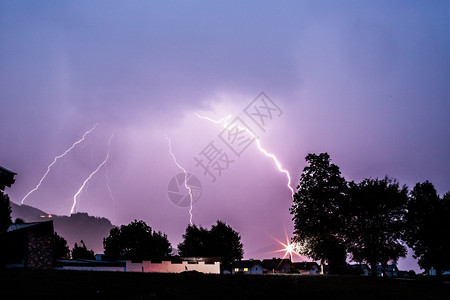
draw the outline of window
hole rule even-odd
[[[244,268],[244,272],[248,272],[248,268]]]

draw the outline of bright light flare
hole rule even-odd
[[[297,243],[291,243],[286,237],[286,243],[284,243],[280,241],[275,239],[283,248],[275,251],[276,252],[280,252],[284,253],[283,258],[283,259],[287,257],[292,261],[292,255],[294,254],[301,258],[303,258],[302,257],[299,252],[300,249],[299,248]]]
[[[60,155],[55,157],[53,161],[47,168],[47,170],[40,180],[39,182],[34,189],[33,189],[28,193],[25,196],[21,201],[21,204],[24,204],[24,202],[28,196],[32,194],[34,191],[38,190],[40,186],[50,171],[51,167],[57,162],[57,160],[63,157],[67,154],[77,145],[83,141],[84,141],[85,137],[95,129],[97,125],[97,122],[91,129],[84,133],[84,134],[81,139],[80,139],[73,143],[71,147],[67,149],[64,153]]]
[[[165,136],[165,137],[168,141],[169,148],[169,152],[173,159],[175,163],[178,167],[180,169],[184,172],[185,176],[184,185],[186,189],[188,192],[190,199],[190,205],[189,214],[190,218],[189,219],[190,225],[193,225],[193,220],[192,222],[193,214],[192,216],[193,204],[193,197],[191,189],[187,184],[188,177],[187,172],[182,166],[178,163],[176,158],[172,151],[171,142],[170,138],[166,135]]]

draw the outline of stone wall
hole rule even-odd
[[[41,232],[31,232],[33,231],[27,233],[26,243],[26,256],[25,267],[32,269],[51,269],[53,262],[53,235],[46,233],[45,235]]]

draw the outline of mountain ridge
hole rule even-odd
[[[11,201],[11,205],[12,211],[11,216],[13,221],[17,218],[21,219],[25,222],[35,222],[53,220],[54,226],[54,230],[67,241],[69,248],[72,249],[75,243],[80,243],[80,240],[83,240],[88,249],[92,249],[96,253],[103,253],[103,239],[109,235],[110,230],[114,227],[109,219],[102,217],[89,216],[88,213],[78,213],[67,216],[59,216],[54,214],[48,213],[34,207],[27,205],[19,205]]]

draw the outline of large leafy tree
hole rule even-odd
[[[1,190],[0,192],[0,233],[2,232],[6,232],[8,228],[12,223],[11,214],[11,209],[10,200],[7,194],[4,194]]]
[[[185,233],[183,236],[183,241],[178,246],[180,256],[191,257],[189,256],[200,257],[221,257],[222,265],[223,269],[229,270],[234,260],[242,259],[243,255],[243,247],[239,233],[235,231],[232,227],[223,222],[218,220],[216,224],[212,226],[210,230],[194,225],[188,225]]]
[[[171,245],[167,238],[167,235],[160,232],[153,231],[151,227],[147,225],[144,221],[139,221],[135,220],[127,225],[122,225],[119,227],[115,227],[110,230],[110,235],[103,240],[105,256],[110,259],[123,259],[138,260],[161,259],[170,255],[172,251]]]
[[[214,256],[221,257],[222,263],[224,269],[229,269],[234,261],[237,260],[242,259],[243,255],[243,245],[239,233],[234,230],[230,226],[225,223],[221,221],[217,221],[212,227],[209,234],[210,238],[211,255]]]
[[[360,262],[367,262],[371,267],[373,276],[376,276],[376,269],[378,264],[386,264],[390,261],[397,261],[399,257],[406,256],[406,249],[401,240],[405,217],[408,194],[407,186],[400,187],[397,181],[386,177],[383,179],[365,179],[358,184],[352,182],[349,184],[348,203],[350,213],[347,216],[347,223],[345,235],[347,239],[348,251],[352,255],[352,260]]]
[[[76,242],[72,250],[72,258],[75,259],[84,259],[91,260],[95,259],[94,253],[93,250],[88,250],[83,240],[81,240],[79,246]]]
[[[338,166],[331,163],[331,159],[328,153],[322,153],[318,155],[314,154],[307,154],[306,159],[308,164],[303,170],[297,190],[294,196],[293,205],[290,211],[293,216],[294,226],[294,241],[301,245],[300,250],[303,254],[321,262],[322,267],[327,260],[331,267],[344,265],[346,256],[342,235],[344,225],[343,220],[343,205],[347,185],[346,180],[342,177]]]
[[[183,236],[183,240],[178,246],[178,252],[180,256],[189,257],[204,257],[209,256],[210,252],[209,245],[209,231],[202,227],[198,227],[194,224],[195,225],[188,225],[185,232]]]
[[[64,238],[60,236],[55,232],[54,235],[54,253],[55,259],[69,259],[70,257],[70,251],[67,242]]]
[[[404,238],[408,245],[413,249],[415,258],[418,258],[418,263],[420,267],[428,270],[433,266],[436,270],[439,277],[443,269],[450,268],[450,193],[445,194],[441,199],[431,182],[426,181],[423,183],[417,183],[411,192],[407,207],[408,211],[406,216],[407,224]]]

